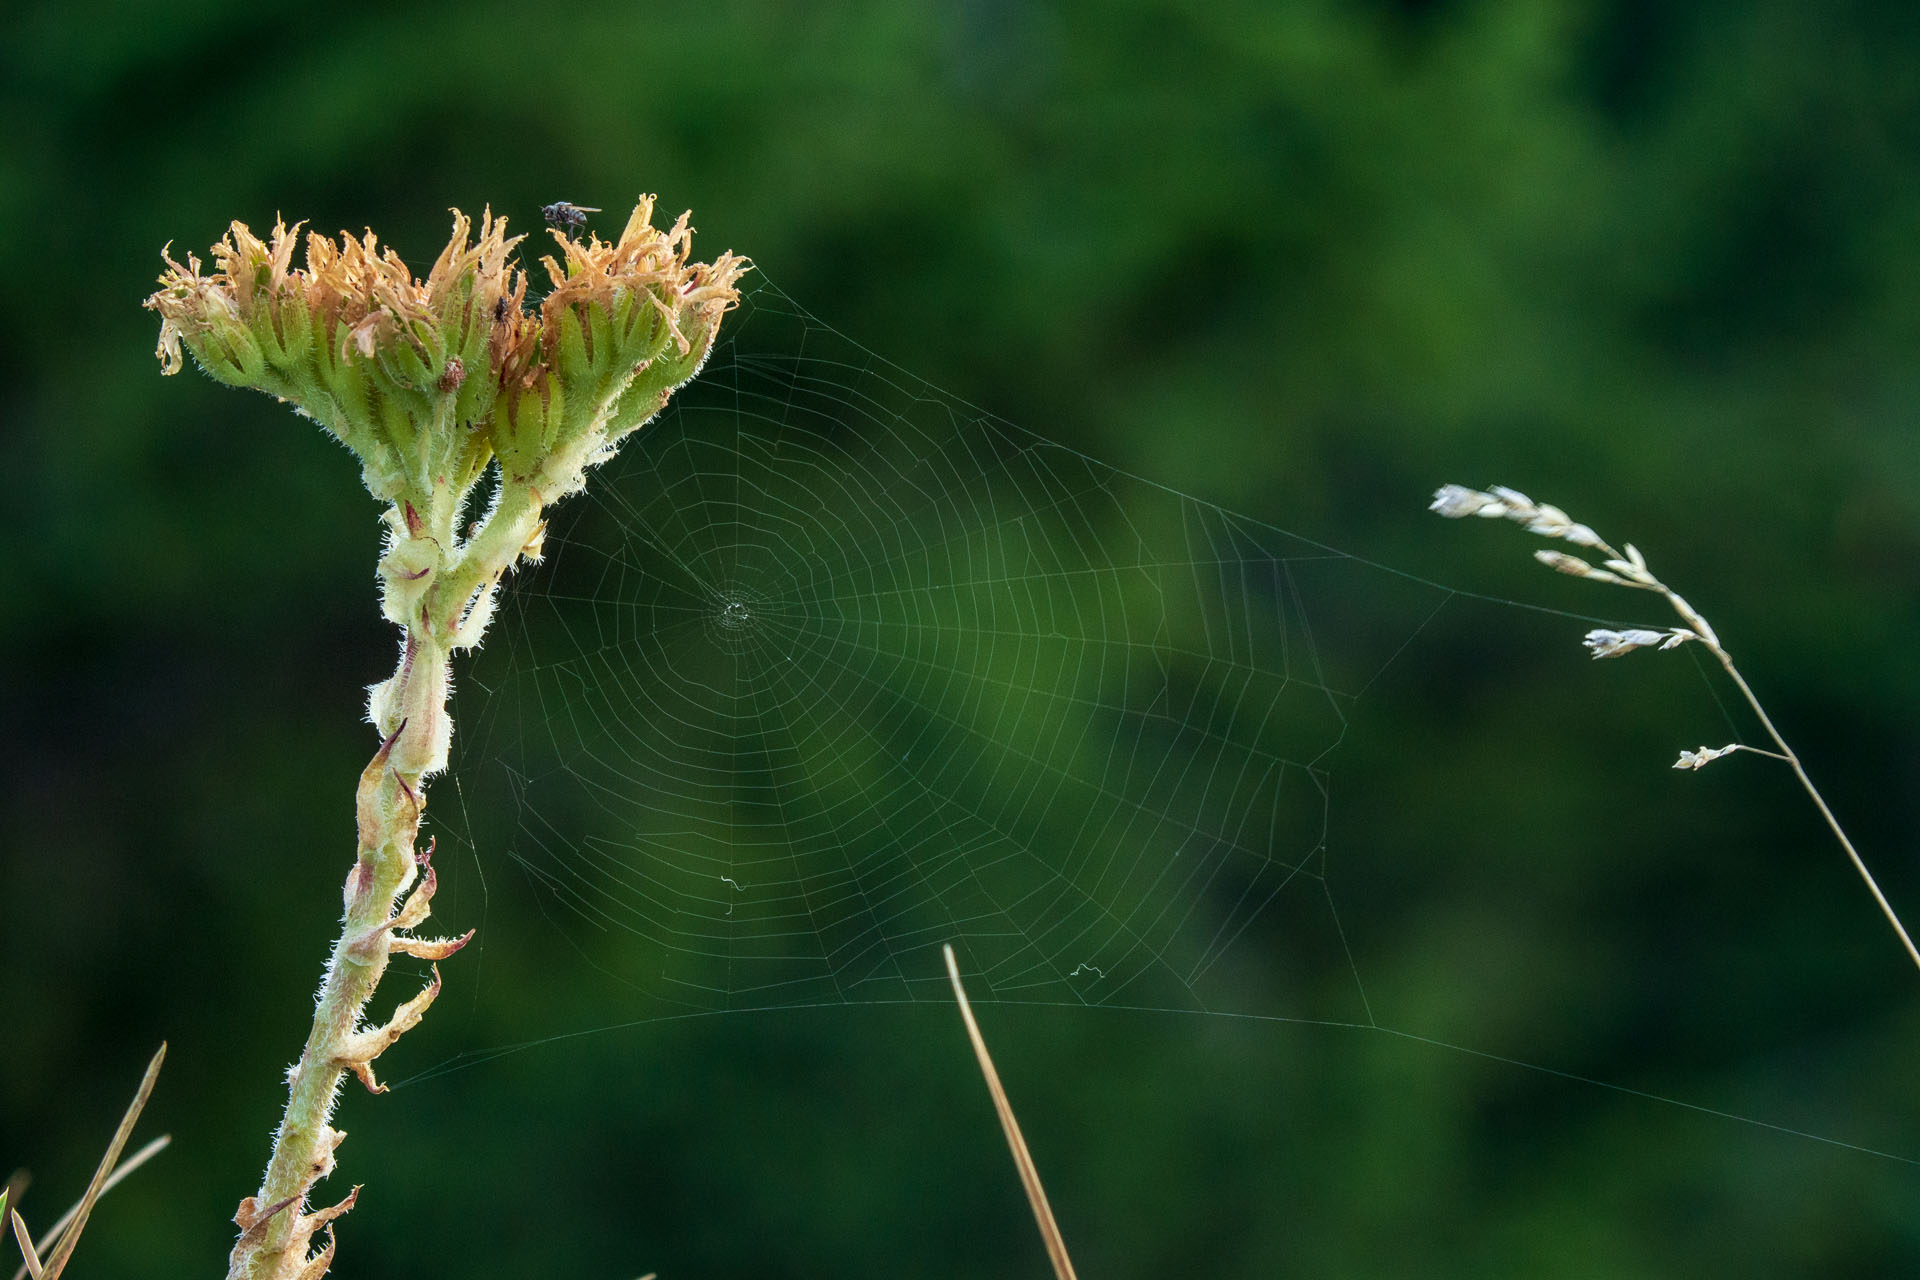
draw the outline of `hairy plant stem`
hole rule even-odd
[[[316,1006],[314,1022],[298,1063],[289,1071],[289,1099],[256,1202],[266,1210],[283,1205],[292,1211],[277,1213],[256,1248],[236,1251],[234,1274],[256,1280],[291,1273],[288,1266],[304,1264],[305,1245],[288,1256],[308,1188],[333,1168],[333,1150],[345,1135],[328,1124],[341,1080],[348,1070],[361,1017],[391,958],[384,934],[401,895],[414,884],[418,868],[413,851],[419,823],[420,806],[409,802],[408,785],[387,764],[392,745],[384,744],[361,777],[359,793],[360,812],[391,813],[396,820],[362,833],[354,865],[344,887],[345,907],[341,932],[332,950]],[[437,972],[428,992],[438,990]],[[418,796],[417,778],[410,790]]]
[[[437,965],[427,986],[377,1028],[362,1028],[362,1016],[395,952],[438,961],[458,950],[470,937],[425,940],[409,932],[428,917],[436,883],[428,850],[416,848],[425,801],[424,777],[443,766],[451,726],[447,716],[448,666],[453,648],[477,642],[494,586],[538,522],[538,499],[523,486],[507,486],[487,519],[463,545],[452,531],[465,496],[436,485],[422,513],[404,502],[388,519],[396,535],[382,568],[391,614],[397,601],[419,601],[393,678],[374,692],[374,717],[386,736],[358,780],[356,861],[345,882],[342,924],[319,992],[312,1028],[298,1063],[289,1071],[289,1100],[258,1195],[243,1202],[236,1220],[243,1230],[230,1259],[229,1280],[290,1280],[322,1274],[334,1248],[330,1232],[322,1254],[308,1256],[313,1234],[351,1207],[358,1187],[333,1207],[307,1212],[307,1194],[334,1168],[334,1151],[346,1135],[329,1124],[341,1081],[350,1071],[372,1092],[383,1092],[373,1073],[372,1060],[420,1021],[440,989]]]

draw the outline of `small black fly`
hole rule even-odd
[[[578,206],[568,202],[561,201],[542,207],[542,216],[549,226],[556,230],[561,230],[570,235],[576,234],[586,228],[587,214],[602,211],[598,208]]]

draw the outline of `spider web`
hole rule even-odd
[[[1328,885],[1329,762],[1357,701],[1449,593],[1132,476],[981,412],[880,361],[762,283],[729,321],[728,339],[696,380],[554,519],[544,565],[519,574],[455,704],[466,807],[503,805],[504,823],[466,816],[473,830],[512,831],[509,852],[573,944],[594,964],[675,1007],[705,1009],[946,997],[939,945],[956,944],[977,998],[1221,1010],[1370,1022]]]

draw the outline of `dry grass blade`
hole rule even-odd
[[[1060,1280],[1075,1280],[1075,1273],[1065,1245],[1047,1200],[1040,1178],[974,1017],[959,974],[955,954],[951,945],[943,945],[943,951],[950,979],[966,1029],[1035,1217],[1056,1276]]]
[[[14,1235],[24,1259],[20,1274],[28,1274],[35,1280],[42,1280],[43,1268],[30,1235],[16,1208],[8,1213]]]
[[[116,1167],[100,1188],[98,1198],[103,1197],[128,1176],[170,1144],[171,1135],[160,1135],[147,1143],[138,1151]],[[81,1202],[76,1202],[44,1232],[41,1245],[48,1248],[58,1239],[80,1210]],[[29,1274],[24,1265],[14,1273],[12,1280],[20,1280]]]
[[[128,1138],[150,1095],[166,1053],[164,1042],[150,1061],[142,1081],[84,1195],[53,1230],[58,1242],[42,1269],[36,1270],[27,1242],[22,1234],[22,1253],[29,1258],[25,1271],[39,1280],[57,1280],[70,1258],[95,1203],[111,1183],[116,1164]],[[129,1165],[128,1171],[165,1146],[165,1138],[149,1144]],[[23,1233],[24,1228],[15,1214],[15,1233]]]

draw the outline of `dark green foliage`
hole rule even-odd
[[[685,11],[538,5],[335,5],[287,28],[257,5],[187,5],[112,24],[27,5],[0,32],[0,238],[12,255],[0,315],[11,554],[1,561],[0,988],[8,1005],[0,1161],[33,1164],[32,1220],[81,1188],[138,1064],[164,1036],[173,1048],[146,1121],[176,1144],[97,1210],[79,1262],[104,1274],[206,1274],[226,1253],[234,1204],[256,1181],[352,850],[352,784],[373,745],[361,691],[393,662],[370,568],[379,530],[349,456],[266,400],[156,373],[149,293],[163,243],[202,251],[230,219],[306,218],[323,233],[372,225],[424,271],[455,205],[533,229],[555,198],[618,208],[643,190],[695,211],[702,252],[732,248],[839,331],[967,401],[1130,471],[1430,580],[1637,624],[1616,594],[1538,571],[1514,530],[1444,525],[1421,509],[1437,482],[1510,483],[1644,549],[1714,623],[1908,917],[1920,912],[1920,435],[1920,28],[1909,5],[1459,3],[711,6]],[[1672,774],[1673,752],[1730,736],[1685,654],[1588,664],[1577,621],[1457,599],[1365,701],[1333,766],[1329,880],[1376,1018],[1406,1032],[1916,1158],[1920,985],[1788,777],[1750,759]],[[1905,1165],[1372,1031],[986,1004],[980,1015],[1082,1274],[1257,1276],[1902,1275],[1920,1271],[1920,1173]],[[1042,1256],[955,1016],[922,1006],[725,1015],[577,1039],[343,1105],[362,1203],[342,1227],[343,1275],[1042,1275]],[[458,774],[463,720],[427,820],[443,837],[436,919],[480,936],[445,972],[449,994],[401,1050],[422,1069],[463,1050],[621,1022],[631,993],[579,961],[495,831],[459,820],[506,788],[498,773]],[[312,904],[304,919],[261,919],[267,890]]]

